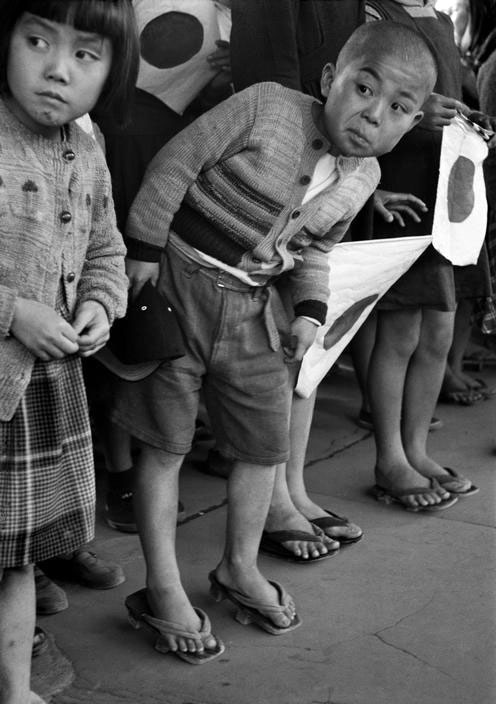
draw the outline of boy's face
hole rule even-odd
[[[420,108],[427,97],[427,82],[424,76],[419,75],[418,65],[408,65],[400,60],[378,55],[353,58],[337,70],[329,63],[324,68],[321,85],[322,92],[327,100],[316,121],[318,127],[331,143],[331,154],[364,157],[378,156],[391,151],[403,135],[423,118]]]
[[[24,13],[15,26],[10,40],[7,71],[7,79],[11,95],[10,105],[13,111],[23,123],[38,133],[48,136],[57,136],[60,126],[86,113],[94,107],[109,73],[112,57],[112,47],[109,40],[98,35],[77,30],[71,25],[57,23],[29,13]]]

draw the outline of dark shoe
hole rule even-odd
[[[84,547],[77,550],[69,557],[55,557],[41,563],[41,568],[50,575],[64,581],[74,582],[90,588],[99,589],[109,589],[117,586],[125,581],[125,576],[122,569],[118,564],[98,558],[95,553]]]
[[[32,658],[36,657],[42,654],[48,647],[48,637],[46,632],[40,627],[36,626],[34,632],[32,650]]]
[[[138,530],[135,518],[133,503],[133,491],[123,491],[109,490],[107,493],[107,499],[105,507],[105,519],[108,525],[113,529],[128,533],[137,533]],[[177,521],[180,522],[184,520],[186,516],[185,506],[179,500],[178,507]]]
[[[134,533],[138,532],[134,514],[133,501],[133,495],[132,491],[123,491],[109,490],[107,493],[105,509],[105,520],[110,527],[123,532]]]
[[[355,420],[358,426],[369,430],[373,430],[373,423],[372,416],[371,412],[361,409],[358,418]],[[432,417],[429,427],[429,431],[437,430],[443,426],[443,421],[436,417]]]
[[[37,615],[51,615],[62,611],[68,608],[68,601],[65,591],[46,576],[39,567],[35,567],[35,573],[36,611]]]

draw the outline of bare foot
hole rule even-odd
[[[443,479],[442,485],[445,490],[456,494],[468,491],[472,486],[472,481],[463,477],[454,477],[442,466],[437,463],[429,457],[425,457],[416,461],[411,461],[417,471],[424,477],[428,478]],[[445,479],[449,477],[449,482]]]
[[[315,535],[314,528],[308,519],[301,513],[295,509],[291,511],[285,510],[284,512],[276,510],[271,507],[265,525],[265,531],[270,532],[291,530],[300,531]],[[299,540],[295,540],[285,541],[281,543],[284,547],[298,557],[305,559],[317,558],[321,555],[325,555],[330,551],[334,551],[339,549],[339,543],[334,539],[323,534],[322,541],[318,542]]]
[[[423,489],[425,486],[425,494],[420,491],[416,492],[415,495],[402,497],[398,499],[408,508],[420,508],[435,505],[450,497],[450,493],[442,487],[433,490],[429,479],[418,472],[411,465],[398,465],[393,468],[376,467],[375,472],[376,484],[383,489],[392,493],[398,493],[412,489]]]
[[[229,565],[224,561],[217,566],[214,572],[218,580],[222,585],[240,593],[262,604],[273,605],[279,605],[279,594],[275,587],[261,574],[256,566],[249,568],[240,568],[233,565]],[[287,608],[284,613],[276,613],[269,611],[265,614],[262,607],[259,609],[261,613],[269,617],[275,626],[282,628],[290,626],[294,619],[296,614],[296,605],[291,597]]]
[[[330,526],[322,528],[327,537],[339,541],[340,539],[355,540],[362,536],[363,532],[359,526],[351,522],[347,521],[344,525]],[[329,513],[309,498],[303,502],[299,502],[293,498],[297,508],[308,520],[312,520],[320,518],[330,518]]]
[[[198,631],[201,626],[200,620],[183,589],[181,585],[175,585],[167,588],[157,589],[147,586],[147,597],[152,614],[156,618],[181,624],[185,631]],[[212,635],[206,642],[199,639],[190,639],[167,634],[161,636],[171,651],[177,651],[195,653],[204,653],[205,646],[211,651],[217,647],[217,639]]]

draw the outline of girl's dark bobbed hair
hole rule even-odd
[[[8,50],[13,29],[23,13],[27,12],[55,22],[72,24],[76,29],[99,34],[110,40],[112,47],[112,59],[110,71],[94,111],[100,115],[111,115],[116,122],[122,125],[126,123],[137,78],[139,63],[139,38],[131,0],[15,0],[0,0],[0,85],[0,91],[8,95],[7,72]]]

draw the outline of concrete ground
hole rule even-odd
[[[219,659],[202,667],[193,667],[172,656],[154,652],[152,634],[130,629],[123,605],[125,596],[144,585],[144,565],[137,536],[115,532],[104,524],[101,507],[98,514],[96,548],[99,555],[122,563],[127,576],[126,583],[110,591],[94,591],[68,584],[69,610],[39,620],[58,643],[34,661],[33,688],[55,704],[493,704],[496,700],[495,637],[496,603],[494,585],[495,562],[496,398],[468,407],[442,405],[437,409],[445,427],[430,435],[431,452],[444,463],[468,475],[482,490],[475,496],[459,500],[455,506],[437,514],[416,514],[377,502],[366,493],[373,481],[374,447],[372,435],[353,424],[359,401],[354,376],[342,366],[321,384],[308,455],[307,483],[320,504],[350,517],[364,528],[366,538],[327,560],[309,565],[292,564],[268,557],[260,558],[264,573],[283,583],[294,596],[304,625],[282,637],[271,636],[253,626],[243,627],[233,620],[231,607],[209,598],[207,575],[221,553],[225,515],[225,481],[201,474],[189,462],[182,471],[181,495],[189,517],[178,529],[178,550],[183,578],[194,604],[208,611],[216,633],[226,642],[226,651]],[[478,373],[492,386],[496,385],[495,367]],[[198,447],[195,458],[205,455],[206,448]]]

